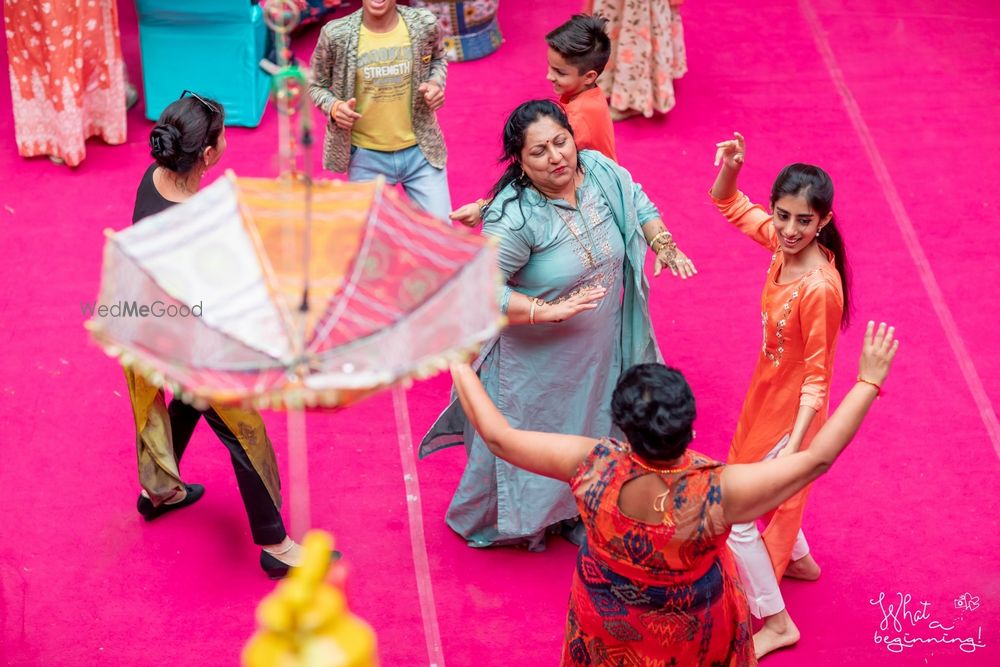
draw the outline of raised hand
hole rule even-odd
[[[444,92],[441,86],[434,82],[429,81],[421,84],[418,88],[418,92],[422,93],[425,101],[432,111],[436,111],[444,105]]]
[[[362,116],[355,111],[357,103],[356,98],[352,98],[346,102],[340,101],[335,102],[331,110],[331,117],[339,128],[346,130],[352,130],[354,122]]]
[[[888,326],[884,322],[879,324],[876,331],[874,321],[869,321],[865,334],[863,347],[859,363],[858,380],[873,384],[880,388],[889,373],[890,367],[899,345],[899,341],[894,338],[894,327]]]
[[[720,162],[732,169],[740,169],[744,163],[745,153],[745,138],[738,132],[733,132],[734,139],[722,141],[716,144],[717,149],[714,162],[715,166],[719,166]]]

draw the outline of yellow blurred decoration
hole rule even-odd
[[[243,667],[378,667],[375,634],[369,625],[349,611],[343,589],[343,566],[335,562],[331,565],[332,537],[326,532],[315,530],[308,532],[303,542],[304,556],[301,565],[291,570],[288,578],[261,602],[256,613],[259,629],[244,648],[242,662]],[[328,583],[328,573],[339,583],[339,587]]]

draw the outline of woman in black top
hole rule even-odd
[[[137,451],[140,482],[143,489],[137,504],[138,511],[148,520],[196,502],[204,492],[204,486],[183,483],[177,465],[202,415],[229,451],[255,543],[262,546],[260,565],[271,578],[283,577],[290,567],[299,564],[300,546],[288,537],[279,510],[281,501],[276,459],[262,419],[257,411],[214,406],[202,412],[175,398],[166,406],[163,392],[129,369],[125,369],[137,430]],[[150,135],[151,156],[157,161],[147,169],[137,190],[133,218],[134,223],[186,200],[198,191],[205,172],[219,161],[226,148],[223,107],[217,102],[192,94],[175,101],[164,110]]]

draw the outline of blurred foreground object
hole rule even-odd
[[[199,407],[211,402],[261,408],[342,406],[403,379],[426,377],[448,367],[449,362],[474,352],[497,332],[501,322],[495,291],[497,284],[495,249],[487,238],[445,226],[379,180],[368,182],[318,181],[312,184],[311,223],[306,228],[302,182],[237,177],[230,172],[188,200],[118,233],[107,232],[100,297],[86,326],[108,354]]]
[[[304,557],[302,565],[292,569],[288,579],[282,582],[259,605],[256,614],[259,629],[244,648],[241,662],[244,667],[377,667],[376,638],[372,628],[348,609],[344,588],[346,573],[343,564],[338,561],[331,562],[333,538],[323,531],[310,531],[303,541]]]

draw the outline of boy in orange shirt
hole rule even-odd
[[[607,101],[596,81],[609,60],[611,45],[605,27],[608,21],[601,17],[578,14],[546,35],[546,41],[549,47],[547,77],[565,110],[579,150],[588,149],[597,150],[617,163],[613,125]],[[464,205],[450,214],[450,218],[472,227],[480,222],[485,200]]]
[[[593,149],[616,161],[614,132],[609,108],[604,92],[596,85],[596,80],[603,71],[609,59],[611,46],[605,27],[608,21],[601,17],[578,14],[545,36],[548,47],[548,70],[547,77],[565,110],[574,134],[578,149]]]

